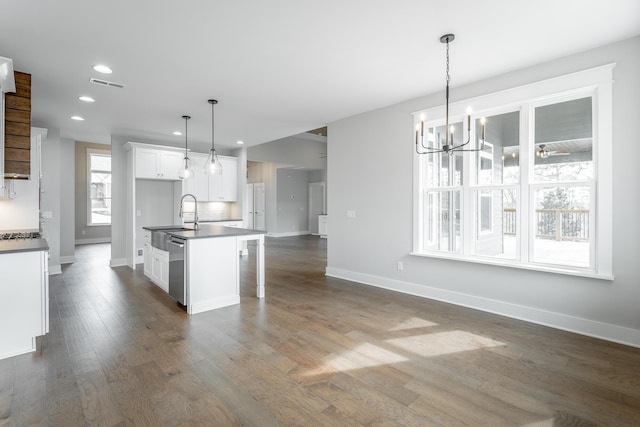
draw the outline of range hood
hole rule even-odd
[[[6,190],[4,179],[4,162],[5,140],[5,92],[14,92],[16,91],[12,59],[0,57],[0,192],[4,193]]]
[[[0,179],[30,179],[30,145],[31,113],[31,75],[14,71],[12,59],[0,57],[0,88],[2,101],[0,103]]]

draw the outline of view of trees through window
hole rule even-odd
[[[107,225],[111,223],[111,158],[110,154],[104,153],[96,153],[90,152],[89,157],[90,176],[89,189],[90,217],[89,220],[89,225]]]
[[[587,97],[537,106],[529,106],[524,116],[521,109],[486,117],[486,133],[483,141],[479,116],[473,123],[474,143],[481,149],[477,152],[427,155],[422,159],[425,196],[425,249],[430,250],[469,254],[504,259],[579,267],[591,267],[590,250],[593,239],[592,235],[594,184],[592,98]],[[429,146],[437,147],[441,145],[443,126],[428,126]],[[521,140],[520,128],[523,118],[529,122],[527,126],[534,129],[533,139]],[[454,138],[461,138],[465,133],[464,122],[454,122]],[[525,170],[520,160],[524,151],[528,154],[529,162]],[[463,248],[464,237],[473,230],[473,237],[467,240],[469,247]],[[471,171],[473,176],[469,185],[462,180]],[[464,216],[473,216],[473,222],[464,221]],[[526,202],[527,210],[522,211],[523,197]],[[467,163],[469,159],[473,161],[473,168]],[[526,236],[520,234],[524,229]]]

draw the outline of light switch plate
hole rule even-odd
[[[348,210],[347,213],[347,218],[354,219],[356,218],[356,211],[354,210]]]

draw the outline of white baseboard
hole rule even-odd
[[[326,267],[326,275],[359,283],[444,302],[479,310],[571,332],[618,343],[640,348],[640,330],[576,317],[568,315],[500,301],[402,281],[335,268]]]
[[[126,258],[113,258],[111,259],[110,260],[110,264],[108,264],[112,267],[127,266],[127,262]]]
[[[307,235],[311,234],[307,231],[298,231],[294,232],[274,233],[268,233],[265,235],[272,237],[287,237],[296,236]]]
[[[76,239],[75,242],[76,245],[89,244],[106,243],[110,243],[112,238],[108,237],[106,238],[98,238],[80,239]]]
[[[60,259],[60,264],[70,264],[76,262],[75,256],[61,256]]]
[[[209,300],[195,304],[189,305],[188,310],[188,314],[195,314],[211,310],[228,306],[238,304],[240,303],[240,299],[239,295],[229,295],[231,296],[222,297]]]

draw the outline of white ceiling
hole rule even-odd
[[[189,125],[189,145],[204,152],[211,140],[211,112],[207,99],[216,97],[216,145],[232,147],[239,138],[250,146],[304,132],[345,117],[442,90],[444,83],[444,46],[438,40],[443,33],[454,32],[457,38],[451,45],[451,83],[453,87],[640,34],[640,0],[487,0],[483,1],[379,0],[247,0],[243,1],[199,0],[178,1],[162,0],[3,0],[0,4],[0,55],[14,59],[15,69],[33,74],[32,119],[35,126],[60,128],[62,137],[108,143],[112,134],[182,146],[184,138],[171,135],[174,130],[184,130],[183,114],[192,115]],[[91,76],[124,84],[124,89],[98,87],[88,82]],[[101,76],[90,68],[97,63],[108,64],[115,72]],[[88,94],[97,100],[87,105],[76,98]],[[85,122],[72,122],[70,115],[85,116]]]

